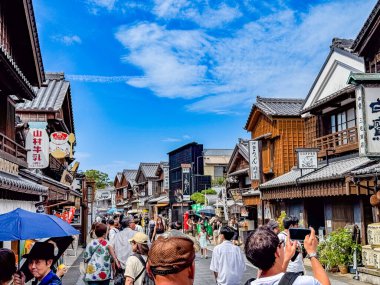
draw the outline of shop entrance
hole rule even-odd
[[[317,233],[320,227],[325,227],[325,219],[324,204],[323,199],[318,198],[314,198],[312,199],[307,199],[304,201],[305,209],[307,213],[307,225],[304,225],[309,227],[311,227],[310,226],[314,228]]]

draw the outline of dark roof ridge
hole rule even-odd
[[[299,98],[285,98],[269,97],[265,97],[257,96],[257,102],[261,101],[262,102],[295,102],[303,102],[304,100],[305,99]]]

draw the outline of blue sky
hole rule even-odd
[[[327,55],[333,37],[355,38],[375,4],[376,0],[239,0],[233,1],[179,0],[33,0],[45,71],[64,71],[71,84],[77,140],[76,157],[81,163],[81,169],[98,169],[108,173],[112,179],[117,171],[127,168],[137,168],[140,162],[152,162],[167,161],[167,152],[193,140],[203,144],[205,148],[233,148],[239,137],[248,138],[249,134],[243,129],[251,107],[257,95],[265,97],[287,97],[304,98]]]

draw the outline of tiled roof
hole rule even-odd
[[[334,48],[339,48],[343,50],[351,51],[351,47],[355,40],[351,39],[333,38],[331,48],[336,47]]]
[[[351,48],[352,48],[354,52],[360,52],[360,46],[364,43],[368,36],[372,31],[372,26],[376,24],[377,16],[380,11],[380,1],[377,1],[377,2],[363,26],[355,40]]]
[[[18,192],[37,195],[46,195],[48,191],[48,188],[21,177],[20,176],[16,176],[3,172],[0,171],[0,187],[6,189],[7,189]]]
[[[233,152],[233,149],[204,149],[203,154],[205,156],[231,156]]]
[[[147,178],[158,178],[156,175],[156,171],[160,164],[158,163],[140,163],[139,171],[141,169],[146,179]]]
[[[41,88],[34,88],[37,94],[36,98],[31,101],[25,101],[24,103],[20,103],[16,105],[16,111],[29,111],[27,110],[36,111],[57,111],[61,108],[64,101],[66,95],[70,87],[70,83],[65,80],[64,73],[45,73],[46,80]]]
[[[265,98],[257,96],[255,105],[254,103],[251,110],[246,123],[245,129],[247,129],[255,108],[256,107],[267,116],[299,116],[302,106],[304,102],[304,99],[284,98]]]
[[[369,166],[359,169],[352,171],[351,173],[355,175],[375,174],[379,174],[380,176],[380,162],[378,162],[374,164],[370,166]]]
[[[237,144],[236,145],[231,156],[227,166],[227,174],[229,174],[232,170],[231,168],[234,161],[238,154],[240,153],[240,154],[248,163],[249,159],[248,144],[248,140],[239,139],[239,143]]]
[[[136,181],[137,170],[124,169],[123,172],[124,176],[126,177],[127,181],[129,181],[131,185],[134,185]]]
[[[279,187],[290,185],[295,185],[297,178],[299,184],[315,182],[341,178],[346,174],[358,168],[367,165],[372,161],[368,158],[364,157],[352,157],[347,159],[331,161],[327,167],[325,163],[320,165],[318,170],[315,171],[311,170],[303,170],[303,174],[302,178],[298,179],[301,175],[301,171],[298,169],[293,169],[287,173],[260,185],[260,189]]]

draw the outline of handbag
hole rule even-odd
[[[125,283],[124,270],[122,268],[118,268],[114,278],[114,285],[124,285]]]
[[[84,275],[87,273],[88,262],[82,261],[81,263],[80,261],[79,267],[80,273]],[[95,249],[91,256],[89,260],[90,261],[92,257],[100,245],[100,243]]]

